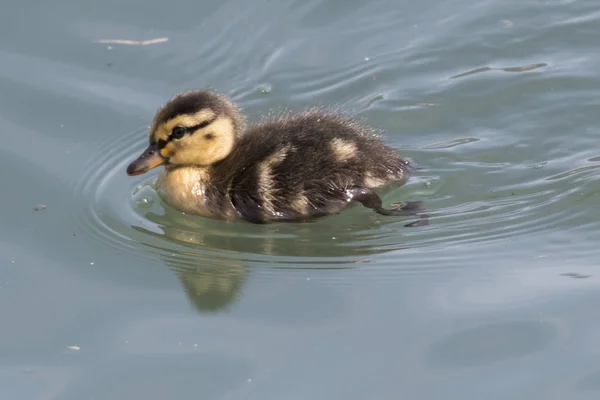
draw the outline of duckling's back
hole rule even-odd
[[[214,169],[215,175],[220,176],[222,185],[228,187],[227,193],[234,208],[246,219],[256,222],[275,220],[291,220],[316,217],[339,212],[352,200],[348,194],[351,189],[374,188],[393,182],[403,184],[409,177],[409,164],[392,149],[385,145],[371,130],[352,120],[340,115],[311,110],[298,114],[278,118],[250,128],[243,133],[230,156]]]

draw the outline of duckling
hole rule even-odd
[[[127,167],[127,174],[131,176],[145,173],[158,166],[165,166],[156,183],[157,194],[168,204],[185,213],[220,219],[232,220],[239,219],[254,223],[264,223],[280,221],[304,221],[339,213],[351,203],[358,202],[384,216],[399,216],[414,215],[421,207],[421,202],[395,203],[392,209],[383,208],[381,199],[373,189],[392,183],[403,185],[409,177],[412,169],[408,161],[382,142],[371,129],[348,117],[316,108],[279,116],[248,127],[237,105],[221,94],[206,90],[195,90],[176,95],[157,111],[149,131],[149,147]]]

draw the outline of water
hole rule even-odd
[[[4,0],[0,20],[0,165],[4,186],[0,215],[0,394],[6,399],[151,399],[199,397],[213,399],[480,399],[596,399],[600,390],[600,325],[595,317],[600,294],[597,262],[599,170],[598,130],[598,7],[592,0],[546,1],[333,1],[190,2],[99,2],[22,3]],[[385,218],[359,206],[311,224],[255,225],[186,217],[162,203],[151,188],[157,173],[127,178],[124,167],[145,147],[147,130],[157,106],[177,92],[206,86],[230,95],[252,120],[273,111],[315,105],[333,106],[357,115],[382,132],[386,141],[422,167],[407,185],[383,193],[384,201],[424,200],[431,217],[431,225],[405,229],[406,218]],[[98,43],[104,39],[141,41],[168,38],[149,45]]]

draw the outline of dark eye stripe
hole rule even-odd
[[[184,128],[186,134],[192,134],[196,131],[205,127],[209,125],[216,120],[216,116],[215,118],[212,118],[194,126],[186,127]],[[168,140],[166,141],[170,141],[173,140],[172,136],[169,136]],[[162,147],[164,147],[165,144],[166,146],[166,142],[165,142]],[[161,147],[160,143],[159,142],[159,147]]]
[[[213,122],[214,122],[216,118],[212,118],[212,119],[207,120],[197,125],[190,127],[186,128],[187,133],[192,133],[209,125]]]
[[[186,134],[193,134],[194,132],[207,126],[214,122],[217,118],[218,117],[214,117],[201,123],[194,126],[188,127],[185,128]],[[159,148],[163,148],[168,142],[172,140],[173,139],[170,135],[166,141],[161,139],[157,143]]]

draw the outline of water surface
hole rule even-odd
[[[483,399],[596,399],[600,390],[600,323],[595,319],[600,280],[596,272],[599,225],[598,74],[598,7],[592,0],[562,1],[346,1],[243,1],[103,2],[64,0],[58,3],[4,1],[0,21],[0,164],[4,185],[0,215],[0,393],[4,399],[151,399],[199,397],[213,399]],[[126,176],[124,167],[145,147],[147,130],[156,108],[178,91],[209,87],[230,95],[253,121],[267,113],[316,105],[331,106],[353,114],[380,130],[388,143],[422,167],[407,185],[383,192],[384,201],[425,200],[431,225],[405,229],[406,218],[387,218],[360,207],[308,224],[253,225],[187,217],[162,203],[151,187],[158,172],[133,178]],[[104,39],[142,41],[167,37],[167,41],[147,45],[98,43]]]

